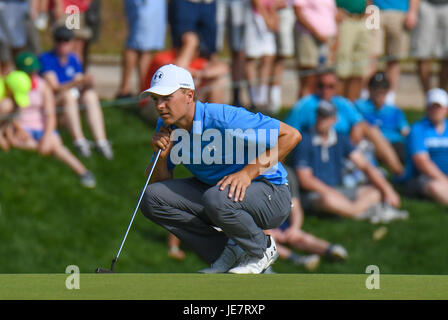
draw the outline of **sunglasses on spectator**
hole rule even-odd
[[[336,85],[335,83],[318,83],[318,87],[320,88],[333,89],[337,86]]]

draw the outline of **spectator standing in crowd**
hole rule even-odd
[[[246,19],[244,42],[246,54],[246,77],[248,82],[251,107],[256,108],[264,112],[268,111],[270,78],[274,62],[276,51],[275,33],[278,29],[279,23],[277,12],[277,2],[274,0],[250,0],[251,7],[247,10]],[[256,63],[259,59],[259,65]]]
[[[82,129],[79,106],[79,101],[83,102],[85,106],[87,116],[87,120],[95,142],[96,149],[105,157],[110,160],[114,157],[109,141],[107,140],[103,114],[98,96],[93,87],[93,77],[83,72],[82,64],[72,50],[74,36],[73,31],[63,26],[56,28],[53,34],[54,44],[54,48],[50,51],[44,53],[40,56],[41,70],[42,75],[53,91],[56,97],[56,103],[63,106],[66,124],[74,141],[74,145],[80,155],[87,157],[91,156],[90,142],[84,136]]]
[[[385,73],[379,72],[374,75],[370,80],[368,84],[369,92],[369,99],[360,99],[355,102],[355,105],[357,109],[368,123],[379,128],[386,139],[391,143],[401,162],[405,164],[406,154],[405,138],[409,133],[410,127],[403,111],[395,105],[386,104],[385,99],[386,95],[390,88],[390,85]]]
[[[3,75],[6,75],[13,67],[14,58],[17,53],[24,48],[27,43],[27,35],[25,22],[29,14],[29,5],[28,0],[20,0],[14,1],[0,0],[0,70]]]
[[[244,34],[246,11],[248,9],[247,0],[217,0],[216,4],[217,30],[217,51],[223,51],[225,37],[227,34],[228,44],[231,54],[232,97],[232,105],[241,106],[240,93],[242,86],[242,82],[245,78],[245,65]]]
[[[431,82],[432,66],[432,59],[435,58],[440,61],[440,67],[438,87],[448,91],[448,0],[421,0],[418,12],[418,21],[411,38],[411,56],[417,59],[418,73],[421,84],[425,94],[432,88]]]
[[[337,133],[333,127],[336,122],[337,109],[331,102],[321,101],[318,106],[316,123],[314,127],[304,133],[302,142],[295,150],[293,154],[293,167],[296,171],[300,187],[303,191],[300,195],[304,211],[325,212],[348,218],[386,222],[401,217],[405,218],[405,214],[395,209],[399,207],[401,201],[399,196],[377,168],[371,165],[361,153],[355,150],[347,135]],[[342,186],[342,175],[344,162],[347,157],[369,178],[369,184],[349,188]]]
[[[396,93],[398,86],[401,71],[400,66],[400,60],[406,57],[408,53],[408,31],[413,29],[417,23],[418,9],[420,0],[373,0],[373,4],[377,6],[380,10],[380,28],[377,30],[372,30],[371,57],[371,64],[366,78],[364,88],[373,74],[377,72],[379,59],[382,55],[386,54],[386,73],[391,85],[391,88],[386,98],[387,104],[395,104]]]
[[[39,151],[42,156],[52,155],[70,167],[80,178],[81,184],[85,187],[91,188],[95,187],[96,183],[94,176],[64,145],[56,130],[56,114],[54,97],[51,90],[43,79],[37,74],[40,68],[38,58],[32,53],[22,52],[16,58],[16,69],[27,73],[31,80],[31,89],[28,94],[27,100],[28,106],[20,108],[19,116],[16,123],[27,133],[27,139],[22,142],[15,143],[13,147]]]
[[[413,124],[407,141],[408,155],[405,179],[408,191],[411,195],[426,197],[448,206],[448,123],[447,119],[448,113],[448,97],[445,90],[438,88],[428,90],[426,104],[426,116],[421,120]]]
[[[175,62],[176,65],[187,69],[191,62],[197,54],[198,47],[200,56],[209,59],[213,59],[216,52],[216,39],[217,33],[216,10],[216,0],[170,0],[168,6],[168,20],[170,24],[171,36],[173,47],[178,50]]]
[[[131,79],[135,68],[137,67],[139,78],[139,88],[147,87],[148,83],[145,83],[147,74],[152,58],[152,51],[157,51],[162,50],[165,46],[166,23],[167,15],[166,0],[160,0],[151,1],[143,0],[125,0],[125,6],[126,18],[128,26],[128,34],[123,55],[122,72],[121,84],[117,98],[127,98],[132,96],[131,87]]]
[[[348,100],[354,101],[359,98],[362,87],[362,81],[366,74],[369,63],[370,37],[369,32],[365,24],[365,15],[366,7],[370,4],[371,0],[336,0],[338,8],[338,29],[336,59],[336,72],[341,81],[339,91],[340,95],[345,96]]]
[[[294,56],[294,32],[296,19],[293,7],[293,0],[279,0],[281,5],[277,12],[279,21],[278,31],[275,33],[276,43],[276,49],[277,49],[272,72],[272,76],[269,92],[268,112],[275,115],[279,111],[282,105],[282,78],[284,70],[284,64],[286,59]]]
[[[330,64],[330,58],[331,48],[337,33],[337,25],[336,21],[337,11],[335,0],[322,0],[318,1],[310,0],[294,0],[294,4],[295,14],[298,22],[296,43],[297,47],[297,56],[299,71],[300,85],[299,98],[315,92],[316,82],[316,75],[312,71],[319,66]]]
[[[293,107],[285,120],[285,122],[299,130],[308,129],[315,125],[316,117],[316,112],[319,101],[324,100],[330,101],[337,109],[337,120],[334,127],[337,132],[342,134],[349,135],[351,140],[356,146],[360,146],[361,141],[366,140],[373,144],[378,158],[387,164],[394,174],[401,175],[403,172],[403,166],[400,161],[392,146],[384,137],[379,129],[366,123],[361,115],[356,109],[352,102],[345,98],[336,94],[338,85],[338,79],[335,73],[331,69],[321,72],[317,77],[317,88],[316,93],[300,99]]]

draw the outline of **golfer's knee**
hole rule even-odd
[[[140,205],[140,209],[146,218],[153,220],[155,217],[157,209],[161,206],[162,192],[162,184],[157,182],[148,186],[144,194]]]
[[[214,222],[218,222],[228,213],[233,211],[231,206],[232,200],[227,198],[228,190],[220,191],[218,187],[214,187],[209,189],[203,194],[202,199],[202,203],[204,207],[205,212],[210,219]]]

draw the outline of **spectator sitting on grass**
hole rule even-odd
[[[7,96],[7,92],[4,78],[0,76],[0,147],[4,152],[8,151],[10,146],[6,136],[6,129],[9,124],[10,117],[14,109],[14,104],[12,99]]]
[[[298,266],[302,266],[309,271],[316,269],[319,265],[320,261],[320,256],[331,259],[344,260],[347,258],[347,253],[344,247],[338,244],[332,244],[309,233],[301,230],[304,219],[304,213],[300,201],[298,184],[296,175],[293,169],[285,165],[288,175],[288,180],[291,192],[291,202],[292,204],[290,216],[279,228],[267,230],[266,233],[271,234],[276,242],[279,257],[291,261]],[[312,253],[311,255],[299,255],[286,246]]]
[[[336,107],[337,111],[336,121],[334,128],[337,132],[345,135],[349,135],[352,142],[359,147],[366,142],[373,144],[378,159],[383,161],[391,170],[394,174],[402,175],[404,168],[392,146],[385,138],[381,132],[377,127],[369,125],[366,121],[363,121],[362,115],[358,112],[352,102],[345,98],[336,94],[338,85],[338,78],[332,69],[327,69],[320,72],[318,76],[318,83],[316,93],[305,97],[299,100],[293,107],[285,121],[289,125],[299,130],[309,129],[313,127],[316,121],[316,110],[320,101],[325,100],[329,101]]]
[[[22,73],[24,77],[28,77],[31,81],[31,89],[26,97],[24,96],[27,106],[19,108],[19,116],[16,123],[27,133],[27,139],[22,142],[14,143],[14,147],[31,150],[37,150],[42,156],[53,155],[58,159],[69,166],[80,178],[81,183],[84,187],[93,188],[96,183],[93,174],[87,170],[85,166],[65,147],[59,135],[56,130],[56,113],[53,94],[51,90],[42,78],[38,75],[39,67],[39,62],[36,56],[31,53],[23,52],[16,57],[16,66],[19,71],[14,71]]]
[[[97,94],[93,88],[93,80],[92,76],[83,73],[83,68],[77,56],[72,53],[73,38],[74,36],[73,31],[63,26],[56,28],[53,34],[55,45],[54,49],[48,52],[44,53],[40,56],[41,70],[41,74],[55,94],[56,100],[56,104],[64,106],[64,111],[65,119],[71,135],[74,140],[74,145],[79,154],[85,157],[91,157],[90,143],[83,134],[79,109],[79,100],[85,104],[88,123],[95,141],[96,149],[105,157],[110,160],[113,159],[113,153],[110,144],[107,140],[103,115],[99,99]]]
[[[448,97],[446,92],[438,88],[428,90],[426,105],[427,103],[426,117],[412,125],[410,133],[407,140],[408,154],[405,180],[407,183],[408,192],[412,195],[424,196],[446,205],[448,205],[448,125],[447,119],[448,111]]]
[[[406,155],[405,138],[409,133],[410,127],[403,111],[394,105],[392,105],[385,103],[385,99],[390,87],[389,81],[384,73],[380,72],[374,75],[369,81],[368,85],[369,89],[369,99],[360,99],[354,102],[358,111],[362,114],[364,118],[370,125],[378,127],[386,139],[391,143],[401,162],[404,164]]]
[[[362,220],[369,219],[373,222],[387,222],[393,219],[404,217],[406,214],[394,209],[399,207],[401,201],[399,196],[377,168],[370,164],[360,152],[355,150],[347,135],[337,133],[333,127],[336,121],[336,107],[328,101],[321,101],[318,107],[316,125],[308,131],[304,132],[302,142],[293,152],[293,166],[297,174],[300,187],[303,191],[300,195],[302,205],[305,211],[325,212],[344,217]],[[371,183],[352,188],[342,187],[342,178],[343,162],[348,157],[369,179]]]

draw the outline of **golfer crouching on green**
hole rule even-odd
[[[159,160],[156,165],[140,206],[141,210],[146,217],[166,229],[195,251],[203,259],[212,265],[200,273],[235,273],[240,274],[263,273],[278,257],[274,239],[262,231],[280,226],[289,216],[291,205],[287,174],[281,162],[286,156],[301,140],[301,133],[282,122],[259,113],[255,114],[243,108],[220,104],[212,104],[195,101],[195,89],[192,76],[187,70],[171,64],[163,66],[156,71],[152,79],[150,88],[142,93],[142,97],[152,96],[159,116],[155,133],[150,142],[154,151],[162,149]],[[183,179],[173,179],[173,168],[181,162],[194,176]]]

